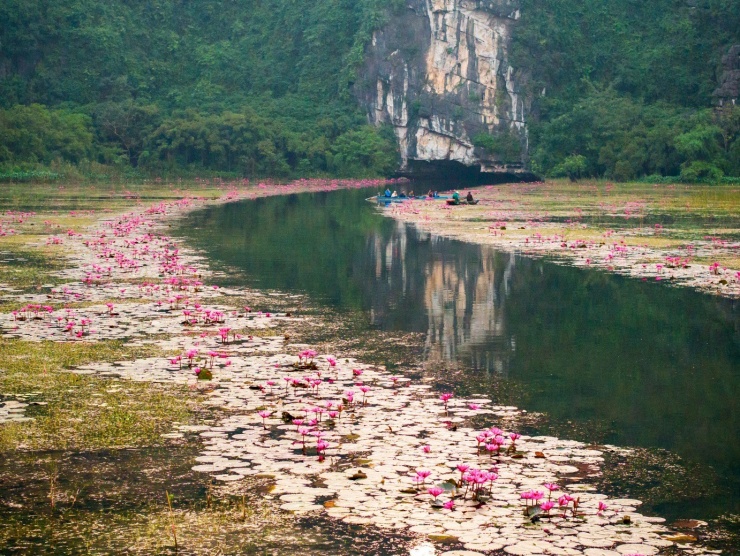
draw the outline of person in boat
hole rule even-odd
[[[434,197],[434,192],[430,189],[427,194],[427,197],[431,197],[430,198]]]
[[[460,200],[460,195],[458,191],[454,191],[452,195],[452,198],[455,204],[459,204]]]
[[[469,203],[473,203],[474,202],[474,198],[473,197],[472,192],[469,191],[466,197],[466,201]]]
[[[392,198],[397,198],[398,196],[397,190],[396,192],[395,189],[391,195]]]
[[[400,194],[397,196],[400,198],[407,198],[407,194],[406,194],[405,190],[402,190]]]
[[[408,193],[408,197],[411,198],[412,198],[416,195],[414,195],[414,191],[412,190]]]
[[[384,195],[386,197],[391,197],[391,193],[390,189],[386,189]]]

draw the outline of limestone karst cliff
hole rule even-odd
[[[726,104],[735,105],[740,97],[740,44],[731,47],[722,59],[722,73],[720,74],[719,87],[715,90],[713,94],[715,101],[720,107]]]
[[[405,9],[394,14],[386,25],[374,33],[355,91],[371,122],[377,125],[388,123],[394,127],[402,160],[401,170],[411,173],[460,165],[486,173],[526,177],[527,129],[528,100],[520,91],[521,75],[509,64],[508,55],[512,30],[519,16],[516,0],[407,0]],[[505,153],[498,144],[506,145]]]

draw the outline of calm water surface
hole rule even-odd
[[[453,362],[465,370],[454,385],[458,394],[492,391],[501,382],[517,385],[516,406],[544,414],[554,423],[598,424],[602,432],[598,440],[619,445],[668,449],[701,472],[716,472],[724,496],[692,500],[692,507],[660,508],[677,516],[707,517],[740,512],[740,303],[679,289],[502,253],[489,248],[432,237],[380,215],[374,206],[363,200],[371,193],[362,190],[268,198],[210,208],[192,215],[179,231],[214,260],[242,270],[249,286],[304,293],[335,310],[366,313],[370,327],[386,331],[422,332],[424,362]],[[389,362],[395,346],[388,344]]]

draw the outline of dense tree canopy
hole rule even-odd
[[[710,178],[724,174],[740,176],[739,109],[732,106],[713,112],[713,91],[718,87],[722,57],[731,45],[740,43],[740,1],[728,0],[522,0],[521,21],[514,35],[513,62],[530,73],[529,92],[536,100],[531,139],[532,165],[539,172],[571,176],[573,163],[582,159],[582,174],[625,180],[652,174],[682,176],[687,179]]]
[[[204,0],[192,2],[164,0],[90,1],[9,0],[0,4],[0,90],[0,125],[22,127],[29,122],[25,137],[0,138],[0,163],[6,166],[49,162],[59,158],[72,163],[88,157],[107,164],[123,164],[155,171],[209,170],[251,175],[284,175],[301,173],[388,174],[398,165],[391,137],[365,126],[365,117],[349,93],[354,74],[371,31],[386,15],[389,0],[319,0],[309,3],[297,0]],[[40,134],[32,145],[28,139],[52,119],[63,121],[56,134],[70,133],[75,146],[62,151],[52,134]],[[358,152],[354,159],[345,152],[349,141]]]
[[[397,0],[203,0],[109,0],[6,0],[0,4],[0,170],[89,162],[159,173],[225,172],[242,175],[387,174],[399,163],[392,134],[367,127],[364,114],[352,96],[352,86],[372,31],[406,4]],[[515,28],[511,59],[528,77],[522,81],[535,104],[530,119],[531,168],[543,174],[631,179],[654,174],[697,179],[740,174],[740,108],[713,109],[713,94],[721,74],[720,59],[732,44],[740,44],[740,3],[735,0],[521,0],[521,17]],[[472,137],[477,146],[518,159],[519,149],[508,137]]]

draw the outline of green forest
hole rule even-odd
[[[594,176],[626,181],[641,177],[680,176],[686,181],[715,180],[725,175],[740,176],[740,108],[731,104],[717,111],[713,94],[720,82],[722,57],[732,45],[740,44],[740,2],[730,0],[521,0],[521,23],[514,33],[513,64],[530,72],[529,93],[535,98],[534,117],[530,126],[530,165],[536,173],[559,176]]]
[[[18,177],[71,172],[102,176],[114,171],[124,175],[345,176],[390,175],[399,165],[392,129],[368,127],[364,113],[353,96],[352,87],[372,32],[406,5],[398,0],[202,0],[198,2],[147,0],[96,2],[89,0],[7,0],[0,5],[0,175]],[[526,84],[535,106],[530,118],[530,167],[541,175],[595,176],[626,180],[649,176],[676,176],[695,181],[740,175],[740,113],[737,107],[713,108],[723,54],[740,40],[740,3],[733,0],[653,0],[521,0],[521,18],[514,32],[513,63],[531,75]]]
[[[387,16],[388,0],[321,0],[310,3],[293,0],[228,1],[114,0],[105,3],[91,0],[9,0],[0,5],[0,85],[0,168],[18,174],[38,168],[82,168],[88,173],[105,172],[108,166],[135,174],[143,171],[160,175],[212,173],[243,176],[283,176],[318,174],[352,176],[392,174],[398,163],[393,134],[367,126],[365,115],[350,94],[350,84],[372,30]]]

